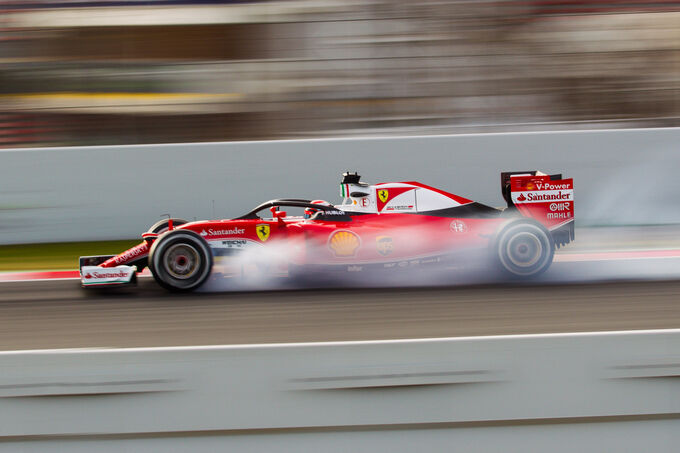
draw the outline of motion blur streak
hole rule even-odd
[[[445,269],[434,272],[381,273],[361,279],[361,272],[346,273],[346,280],[290,280],[274,268],[264,274],[259,260],[276,256],[244,255],[241,260],[246,278],[217,276],[225,268],[219,264],[206,292],[195,294],[172,294],[160,288],[150,277],[141,278],[138,286],[114,291],[82,291],[77,280],[9,283],[0,283],[0,350],[97,346],[119,347],[292,342],[443,337],[557,332],[675,328],[680,324],[677,295],[680,290],[680,244],[676,236],[668,237],[669,230],[656,228],[577,230],[578,241],[559,251],[551,268],[534,283],[501,282],[476,270]]]
[[[170,295],[148,279],[142,279],[138,288],[127,293],[85,293],[72,281],[48,282],[0,283],[0,350],[88,347],[122,347],[263,343],[421,338],[538,333],[676,328],[680,323],[680,311],[677,307],[678,282],[626,282],[611,284],[458,287],[437,288],[334,289],[297,291]]]
[[[322,136],[412,134],[606,127],[675,126],[680,116],[680,74],[677,69],[680,58],[680,1],[602,1],[424,0],[411,3],[397,0],[203,1],[42,1],[0,1],[0,147],[214,141]]]

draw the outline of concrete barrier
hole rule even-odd
[[[0,243],[18,243],[129,238],[136,237],[166,212],[186,219],[237,216],[265,200],[278,197],[297,197],[337,201],[340,172],[357,169],[368,182],[418,180],[493,206],[503,206],[498,173],[504,170],[541,169],[548,172],[561,172],[575,179],[576,215],[578,225],[664,224],[680,222],[680,178],[676,177],[680,162],[680,128],[659,129],[493,134],[391,138],[376,138],[94,147],[0,150]]]
[[[542,452],[675,451],[680,438],[680,330],[510,336],[361,342],[133,349],[0,352],[0,449],[55,451],[129,450],[134,451],[225,451],[237,448],[262,451],[410,451],[419,447],[428,451],[451,451],[452,444],[466,451]]]

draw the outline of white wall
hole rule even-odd
[[[380,444],[396,451],[411,451],[420,444],[428,451],[450,451],[452,441],[466,451],[552,451],[556,452],[649,451],[676,451],[680,436],[680,330],[570,334],[334,343],[99,350],[0,352],[0,445],[23,451],[79,451],[127,448],[131,451],[219,451],[229,447],[260,451],[301,451],[321,451],[345,451],[375,451]]]
[[[660,129],[466,135],[427,137],[286,141],[4,150],[0,151],[0,243],[42,242],[137,237],[164,213],[189,219],[212,217],[214,199],[216,218],[239,216],[262,201],[278,197],[299,197],[338,200],[338,185],[342,171],[358,170],[368,182],[416,180],[495,206],[502,206],[499,178],[500,171],[539,169],[549,172],[560,172],[575,179],[576,216],[578,225],[654,224],[680,222],[680,179],[676,174],[680,166],[680,128]]]

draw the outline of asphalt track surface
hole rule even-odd
[[[592,331],[680,328],[680,259],[580,263],[556,263],[541,281],[531,285],[481,282],[471,285],[424,287],[339,288],[173,294],[159,288],[151,278],[140,279],[138,287],[113,292],[83,291],[76,280],[0,283],[0,350],[100,347],[130,347],[365,340]]]

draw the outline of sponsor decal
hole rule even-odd
[[[535,203],[554,202],[569,201],[573,201],[573,189],[569,189],[565,190],[551,190],[537,191],[513,193],[512,196],[514,202],[527,203]]]
[[[428,264],[437,263],[441,261],[441,257],[433,257],[435,258],[430,258],[422,260],[421,263],[422,264]]]
[[[390,206],[385,209],[388,211],[408,210],[413,210],[415,206],[411,205],[402,205],[400,206]]]
[[[267,241],[270,235],[270,225],[268,224],[257,224],[256,227],[256,233],[258,238],[263,242]]]
[[[363,270],[363,266],[351,265],[347,267],[347,271],[350,272],[359,272]]]
[[[127,278],[129,274],[124,271],[115,271],[99,272],[95,271],[87,274],[85,278],[98,278],[102,279],[111,278]]]
[[[429,257],[431,258],[420,259],[416,259],[408,261],[391,262],[383,264],[383,268],[393,268],[397,267],[404,268],[409,268],[417,266],[421,266],[427,264],[438,263],[442,261],[441,257]]]
[[[344,216],[347,214],[343,211],[337,210],[326,210],[328,211],[323,211],[324,216],[325,215],[338,216]]]
[[[239,228],[234,228],[230,229],[212,230],[214,229],[203,230],[198,234],[203,237],[208,236],[213,236],[236,235],[245,234],[245,229]]]
[[[136,269],[134,266],[120,266],[113,268],[104,268],[97,266],[89,266],[81,268],[81,273],[82,277],[81,282],[84,285],[110,284],[125,283],[130,281],[133,276]]]
[[[449,226],[450,230],[455,233],[464,233],[468,231],[468,227],[467,226],[463,221],[457,219],[452,221],[451,222]]]
[[[550,211],[562,211],[569,210],[570,208],[570,203],[568,202],[564,202],[562,203],[551,203],[549,206]]]
[[[377,236],[376,239],[376,243],[377,251],[383,256],[387,256],[391,254],[394,250],[394,246],[392,238],[387,236]]]
[[[367,197],[361,197],[363,198],[354,199],[352,200],[352,204],[356,206],[365,207],[369,207],[371,204],[371,200]]]
[[[570,183],[557,184],[545,183],[537,183],[535,187],[539,190],[565,190],[572,189],[572,188]]]
[[[409,191],[414,190],[414,187],[396,187],[388,189],[377,189],[377,210],[382,211],[390,200],[394,199],[400,195],[404,193]],[[395,210],[404,209],[408,209],[401,206],[391,206],[391,208],[398,208]],[[393,211],[396,209],[388,209],[387,210]],[[410,200],[408,201],[404,200],[404,202],[410,202]],[[413,207],[409,208],[413,210]]]
[[[247,240],[229,240],[225,241],[221,241],[221,244],[225,247],[223,248],[234,249],[242,249],[246,247],[247,245]]]
[[[547,215],[547,219],[568,219],[572,218],[572,213],[570,212],[552,212],[545,215]]]
[[[143,243],[113,258],[113,264],[119,265],[132,260],[132,259],[137,257],[141,255],[146,255],[148,252],[148,244]]]
[[[350,257],[355,255],[360,245],[360,241],[359,236],[352,232],[344,230],[340,230],[335,232],[329,237],[328,244],[329,247],[333,252],[336,257]]]

